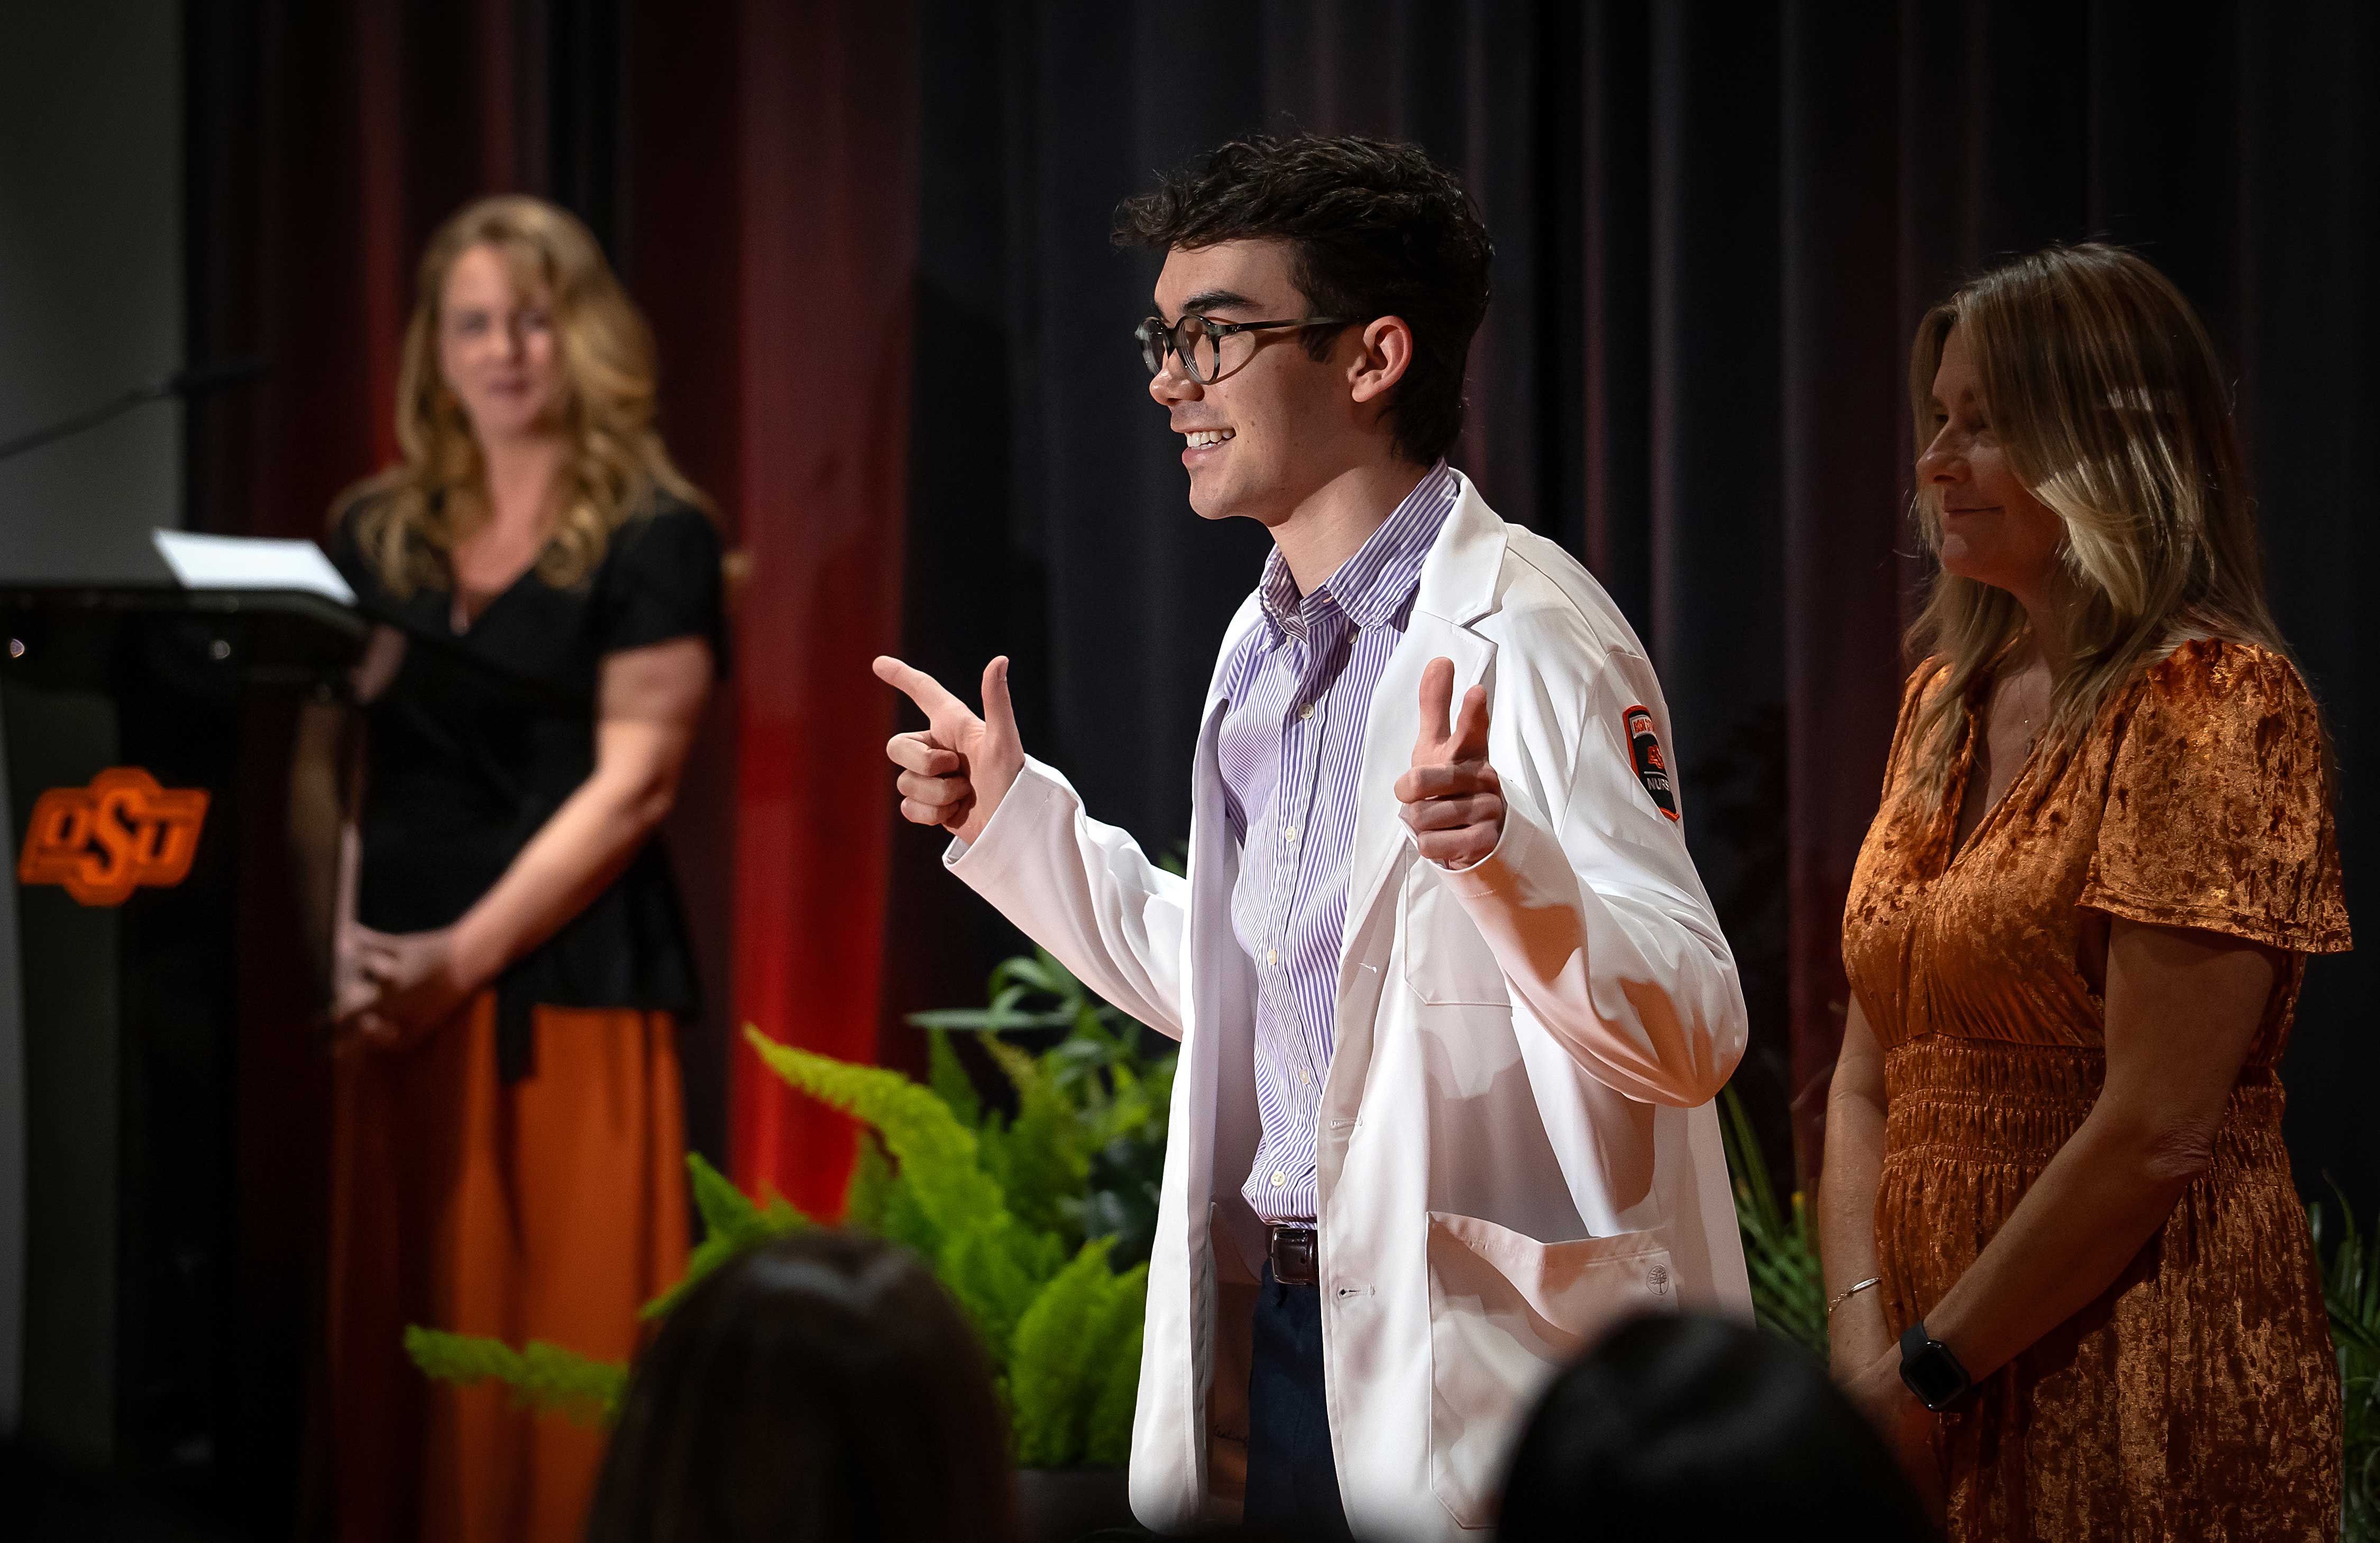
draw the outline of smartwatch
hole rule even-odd
[[[1900,1339],[1900,1376],[1905,1384],[1928,1410],[1939,1414],[1957,1405],[1973,1391],[1973,1382],[1966,1370],[1948,1346],[1930,1337],[1922,1320],[1906,1330]]]

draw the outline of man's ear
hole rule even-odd
[[[1404,375],[1414,358],[1414,336],[1408,324],[1400,317],[1391,315],[1376,319],[1364,327],[1359,348],[1348,367],[1352,399],[1358,404],[1375,402],[1385,396]]]

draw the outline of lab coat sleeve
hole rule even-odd
[[[1102,997],[1132,1016],[1179,1039],[1185,1015],[1183,971],[1188,898],[1187,881],[1151,863],[1128,832],[1088,818],[1076,791],[1055,769],[1030,759],[975,844],[953,843],[945,856],[945,866]]]
[[[1633,707],[1651,712],[1662,755],[1673,768],[1669,716],[1650,664],[1632,650],[1610,647],[1575,610],[1548,605],[1519,618],[1498,653],[1490,726],[1490,759],[1503,784],[1508,812],[1499,845],[1483,860],[1443,878],[1494,953],[1514,999],[1595,1078],[1631,1099],[1688,1108],[1713,1099],[1744,1053],[1748,1021],[1735,963],[1686,849],[1681,823],[1660,809],[1637,773],[1625,719]]]

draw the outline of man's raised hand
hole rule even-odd
[[[1488,761],[1488,699],[1485,686],[1475,685],[1465,694],[1459,714],[1449,726],[1455,665],[1441,656],[1426,665],[1420,686],[1421,723],[1410,769],[1399,778],[1394,789],[1422,856],[1447,868],[1464,868],[1486,858],[1500,840],[1506,810],[1498,776]]]
[[[896,735],[887,743],[887,756],[901,771],[896,780],[903,817],[915,823],[944,827],[953,837],[971,844],[979,838],[999,804],[1022,770],[1025,759],[1008,690],[1008,659],[1002,655],[987,665],[982,681],[983,716],[979,717],[930,676],[891,656],[874,660],[874,674],[906,695],[928,717],[927,730]]]

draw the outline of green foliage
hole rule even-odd
[[[1143,1027],[1092,995],[1050,954],[1008,960],[993,975],[989,1009],[918,1015],[931,1032],[929,1082],[809,1052],[747,1028],[747,1039],[770,1068],[795,1087],[867,1124],[845,1199],[845,1222],[902,1244],[924,1257],[981,1331],[1013,1410],[1020,1462],[1038,1466],[1122,1466],[1128,1457],[1145,1308],[1147,1277],[1175,1055],[1145,1056]],[[517,1352],[501,1342],[409,1328],[406,1348],[428,1376],[457,1382],[501,1381],[526,1405],[607,1422],[616,1415],[628,1369],[535,1342]],[[757,1205],[698,1155],[687,1156],[703,1234],[683,1280],[642,1309],[646,1319],[665,1316],[695,1283],[739,1254],[806,1223],[782,1197]],[[1014,1115],[985,1108],[948,1034],[969,1029],[1016,1092]],[[1058,1041],[1037,1055],[994,1037],[1010,1029],[1061,1030]]]
[[[887,1133],[884,1151],[863,1150],[846,1202],[846,1221],[917,1246],[983,1327],[1004,1375],[1023,1463],[1038,1465],[1122,1465],[1128,1455],[1146,1293],[1146,1259],[1153,1240],[1176,1054],[1146,1052],[1153,1035],[1091,992],[1050,954],[1038,952],[1002,962],[990,976],[986,1008],[918,1014],[910,1020],[929,1033],[928,1085],[955,1124],[973,1132],[977,1165],[1005,1201],[1005,1218],[978,1207],[977,1225],[956,1230],[916,1191],[941,1191],[957,1182],[937,1166],[959,1148],[950,1132],[935,1145],[910,1151]],[[953,1040],[965,1032],[1014,1091],[1014,1113],[984,1105]],[[1045,1047],[1033,1052],[1008,1036],[1032,1035]]]
[[[556,1411],[583,1423],[613,1419],[629,1374],[625,1364],[597,1360],[538,1341],[517,1351],[500,1341],[410,1326],[405,1331],[404,1345],[418,1367],[431,1379],[464,1384],[491,1380],[508,1386],[516,1403],[537,1409]],[[690,1256],[686,1273],[676,1284],[640,1309],[639,1318],[649,1320],[664,1316],[697,1282],[740,1252],[793,1230],[807,1221],[780,1197],[758,1207],[696,1152],[686,1159],[704,1235]]]
[[[1038,1288],[1057,1270],[1066,1252],[1062,1240],[1018,1220],[999,1183],[981,1163],[978,1136],[960,1123],[941,1097],[892,1070],[850,1063],[780,1043],[747,1026],[745,1036],[773,1071],[798,1089],[873,1126],[897,1167],[898,1183],[932,1232],[936,1250],[927,1257],[1000,1357]]]
[[[562,1414],[580,1424],[608,1424],[616,1415],[627,1377],[627,1367],[617,1363],[599,1361],[542,1342],[531,1342],[518,1352],[498,1340],[408,1327],[404,1335],[405,1349],[419,1368],[431,1378],[468,1386],[492,1380],[508,1387],[516,1404]]]
[[[1721,1132],[1744,1249],[1755,1318],[1760,1326],[1826,1358],[1828,1350],[1825,1285],[1806,1203],[1798,1190],[1790,1197],[1790,1214],[1780,1203],[1748,1114],[1732,1085],[1721,1089]]]
[[[2324,1253],[2329,1216],[2322,1201],[2308,1203],[2309,1221],[2318,1256],[2344,1402],[2344,1498],[2341,1537],[2351,1543],[2380,1539],[2380,1238],[2363,1235],[2343,1197],[2334,1188],[2341,1231],[2335,1246]]]
[[[1020,1319],[1014,1336],[1008,1379],[1019,1464],[1030,1467],[1063,1467],[1078,1461],[1085,1444],[1085,1429],[1094,1398],[1089,1356],[1097,1347],[1091,1329],[1102,1316],[1116,1278],[1109,1267],[1105,1243],[1087,1243],[1077,1256],[1043,1287]]]
[[[863,1131],[859,1138],[844,1200],[843,1221],[847,1225],[882,1236],[885,1233],[885,1221],[895,1189],[895,1176],[880,1141],[872,1131]],[[930,1256],[930,1248],[918,1250]]]
[[[916,1246],[982,1330],[1010,1403],[1020,1462],[1028,1466],[1122,1465],[1128,1456],[1146,1299],[1146,1263],[1116,1270],[1119,1245],[1148,1252],[1175,1059],[1141,1056],[1142,1027],[1091,995],[1050,955],[1008,960],[993,974],[990,1009],[918,1015],[932,1038],[925,1088],[884,1069],[851,1066],[779,1044],[747,1028],[754,1049],[791,1084],[872,1124],[846,1196],[845,1221]],[[953,1028],[981,1033],[980,1048],[1015,1090],[1015,1114],[984,1108],[947,1038]],[[1063,1029],[1063,1037],[1038,1055],[995,1037],[1009,1028]]]
[[[986,1122],[978,1133],[989,1169],[1026,1226],[1059,1233],[1075,1225],[1067,1202],[1079,1203],[1091,1164],[1076,1109],[1044,1065],[1023,1050],[997,1039],[986,1039],[984,1047],[1018,1092],[1018,1112],[1003,1130],[997,1121]]]
[[[929,1031],[929,1087],[942,1100],[961,1124],[973,1127],[980,1124],[982,1112],[979,1096],[952,1046],[948,1030],[937,1028]]]
[[[921,1013],[909,1018],[932,1035],[931,1080],[961,1122],[974,1124],[987,1171],[1001,1184],[1015,1214],[1029,1225],[1057,1231],[1069,1252],[1091,1238],[1113,1237],[1115,1263],[1125,1266],[1148,1257],[1162,1176],[1166,1121],[1177,1057],[1170,1049],[1153,1057],[1144,1051],[1150,1031],[1091,993],[1056,957],[1038,950],[1003,962],[991,974],[987,1008]],[[953,1031],[972,1031],[1017,1093],[1015,1116],[982,1111],[948,1040]],[[1062,1037],[1036,1056],[1000,1036],[1054,1031]]]
[[[1136,1403],[1145,1320],[1146,1265],[1135,1267],[1141,1276],[1120,1299],[1118,1331],[1113,1353],[1106,1359],[1089,1422],[1084,1462],[1087,1466],[1122,1468],[1128,1465]]]
[[[901,1176],[931,1222],[947,1233],[958,1230],[992,1214],[1008,1215],[1004,1196],[978,1161],[978,1138],[932,1090],[891,1069],[848,1063],[776,1041],[747,1024],[744,1037],[770,1068],[794,1087],[874,1127],[901,1170]]]
[[[772,1197],[767,1207],[757,1206],[698,1153],[689,1152],[686,1157],[697,1210],[704,1225],[704,1235],[690,1256],[685,1275],[676,1284],[640,1309],[639,1318],[648,1321],[665,1316],[693,1285],[739,1253],[788,1233],[807,1221],[781,1197]]]
[[[862,1132],[854,1170],[846,1190],[843,1223],[902,1245],[929,1261],[940,1257],[943,1236],[926,1218],[910,1188],[900,1181],[880,1138],[872,1129]]]

